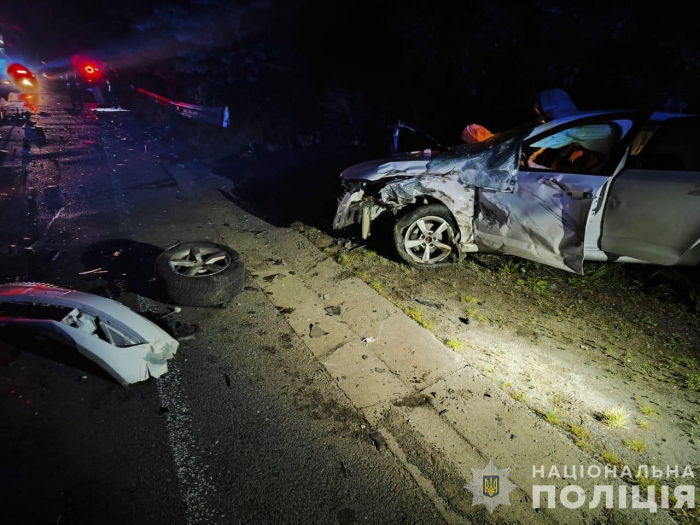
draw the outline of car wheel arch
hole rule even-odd
[[[397,222],[405,215],[421,207],[431,205],[440,205],[450,216],[454,233],[452,241],[458,246],[460,234],[460,228],[454,212],[446,203],[433,195],[417,195],[414,202],[398,209],[395,214],[395,222]]]
[[[436,199],[428,199],[424,201],[422,197],[416,197],[416,202],[401,208],[395,218],[393,228],[393,235],[394,247],[398,255],[404,262],[414,266],[437,267],[461,259],[462,251],[458,240],[459,232],[459,227],[452,211],[442,202]],[[422,215],[428,220],[442,218],[449,226],[447,233],[447,239],[442,241],[448,243],[452,249],[452,254],[444,261],[427,264],[415,264],[408,253],[404,253],[407,249],[403,245],[407,227],[412,227],[409,223],[413,222]]]

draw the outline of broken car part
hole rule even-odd
[[[18,326],[39,330],[60,339],[69,341],[77,347],[78,351],[103,368],[123,385],[145,380],[150,376],[159,377],[168,371],[167,361],[175,355],[179,344],[159,327],[118,302],[91,294],[57,287],[46,284],[21,283],[0,285],[0,305],[33,305],[63,307],[71,310],[61,320],[17,317],[0,317],[0,326]]]
[[[217,306],[228,302],[243,289],[245,275],[244,262],[239,253],[229,247],[210,242],[195,242],[181,243],[164,251],[159,257],[156,263],[156,275],[158,286],[165,299],[177,304],[192,306]]]
[[[137,91],[146,95],[161,105],[172,108],[180,115],[187,118],[204,122],[225,128],[229,128],[230,118],[228,106],[220,107],[210,107],[197,105],[170,100],[164,97],[137,87]]]

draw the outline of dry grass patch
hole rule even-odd
[[[626,428],[627,423],[629,419],[629,415],[624,408],[620,406],[612,407],[605,410],[602,414],[604,422],[611,428],[615,429]]]
[[[624,440],[624,444],[631,450],[638,453],[642,453],[646,449],[646,445],[643,440],[636,439],[631,440]]]
[[[610,451],[604,451],[601,455],[602,460],[607,464],[612,465],[610,466],[624,467],[624,463],[620,459],[620,458]]]
[[[451,338],[446,341],[446,345],[451,349],[457,351],[462,351],[464,347],[464,343],[461,341],[457,339]]]
[[[656,413],[652,406],[648,404],[644,404],[639,407],[639,408],[642,413],[643,414],[649,416],[656,414]]]

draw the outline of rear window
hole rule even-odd
[[[675,118],[666,122],[653,134],[639,154],[638,167],[642,169],[653,169],[675,171],[700,171],[700,118]]]

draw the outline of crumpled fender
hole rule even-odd
[[[416,202],[419,197],[432,197],[447,207],[453,215],[457,224],[459,236],[458,242],[462,252],[476,251],[471,246],[473,242],[473,234],[472,221],[474,214],[474,190],[463,185],[459,179],[458,173],[447,175],[429,175],[396,181],[388,184],[380,191],[381,201],[391,206],[402,207]]]

